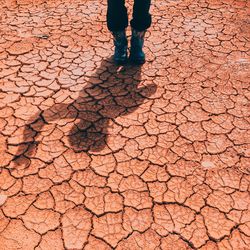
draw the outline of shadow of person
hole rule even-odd
[[[69,104],[56,104],[49,108],[32,117],[24,129],[22,142],[18,146],[17,151],[13,160],[16,164],[20,165],[20,158],[28,159],[35,155],[36,150],[39,144],[38,138],[44,126],[62,119],[68,119],[73,120],[73,126],[67,134],[68,138],[68,144],[75,152],[86,151],[98,152],[104,149],[108,142],[108,132],[109,122],[120,116],[125,116],[133,112],[143,103],[145,99],[151,96],[156,90],[156,84],[138,87],[141,82],[141,66],[135,66],[131,65],[119,66],[113,64],[111,58],[105,58],[101,63],[94,74],[89,78],[85,87],[80,91],[79,96],[76,100]]]

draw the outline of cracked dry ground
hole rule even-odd
[[[116,249],[137,250],[169,249],[236,250],[250,249],[250,224],[249,171],[250,143],[249,30],[249,1],[217,0],[182,1],[162,0],[154,1],[152,8],[153,24],[147,35],[145,46],[148,62],[141,67],[118,67],[112,64],[112,40],[105,23],[106,1],[74,0],[69,1],[17,0],[1,0],[0,43],[0,243],[0,250],[77,250],[81,249],[92,250]],[[129,7],[131,14],[131,1]]]

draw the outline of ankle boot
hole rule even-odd
[[[136,64],[141,64],[145,63],[145,54],[143,51],[144,39],[146,31],[147,30],[141,31],[137,31],[134,29],[132,29],[131,47],[130,52],[130,58],[129,56],[130,61],[131,61]]]
[[[127,59],[127,53],[128,43],[126,35],[126,31],[125,30],[123,31],[112,32],[114,41],[115,49],[114,56],[114,60],[116,64],[121,65],[126,63]]]

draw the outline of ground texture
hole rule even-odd
[[[249,1],[217,0],[156,0],[152,5],[153,24],[146,36],[145,49],[147,56],[147,63],[141,67],[130,66],[118,67],[112,64],[112,40],[105,23],[106,1],[88,0],[47,1],[41,0],[0,0],[0,199],[0,250],[78,250],[82,249],[91,250],[125,249],[130,250],[176,250],[191,249],[214,250],[237,250],[250,249],[250,167],[250,115],[249,54],[250,44]],[[131,14],[131,1],[128,5]]]

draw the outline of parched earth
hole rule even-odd
[[[113,46],[111,36],[106,27],[106,1],[88,0],[0,0],[0,243],[0,250],[110,250],[183,250],[191,249],[214,250],[250,250],[250,89],[250,18],[250,0],[156,0],[152,4],[153,24],[146,36],[145,47],[147,62],[143,67],[128,65],[120,68],[112,63]],[[128,4],[131,15],[131,0]]]

